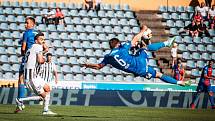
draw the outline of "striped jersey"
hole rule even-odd
[[[40,65],[37,69],[37,70],[39,74],[39,76],[40,76],[47,82],[52,82],[54,79],[54,71],[56,71],[56,66],[53,62],[47,63],[49,62],[45,62],[45,63]]]

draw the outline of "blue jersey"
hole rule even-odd
[[[23,37],[21,41],[21,43],[26,42],[26,50],[30,49],[35,42],[34,38],[37,33],[34,29],[29,29],[25,31],[23,35]]]
[[[202,71],[202,72],[199,83],[206,83],[210,84],[210,79],[205,79],[204,75],[207,75],[208,77],[212,77],[212,67],[210,68],[207,66],[205,66]]]
[[[129,51],[131,47],[131,42],[127,42],[127,43],[122,44],[117,48],[112,49],[110,53],[106,55],[105,56],[103,60],[100,64],[106,65],[109,64],[116,68],[120,70],[122,70],[129,73],[133,73],[136,76],[142,76],[146,74],[147,68],[147,61],[148,57],[146,51],[147,50],[141,49],[138,55],[133,55],[129,54]]]

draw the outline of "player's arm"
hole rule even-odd
[[[94,64],[86,63],[81,65],[87,68],[90,68],[98,70],[104,67],[106,65],[102,64]]]
[[[144,30],[142,30],[136,35],[135,35],[131,42],[132,47],[136,46],[137,42],[139,41],[142,36],[144,32]],[[144,42],[144,44],[145,44],[145,43]]]
[[[55,64],[54,66],[54,70],[53,74],[54,72],[55,81],[56,85],[58,82],[58,75]]]
[[[21,55],[25,55],[26,49],[27,46],[25,40],[23,43],[22,41],[21,51]]]
[[[41,52],[37,54],[37,61],[39,64],[43,64],[45,62],[45,58],[43,56],[42,52]]]
[[[185,72],[184,65],[182,65],[182,69],[183,73],[182,76],[182,80],[184,80],[185,76]]]
[[[47,53],[49,49],[48,45],[44,42],[43,45],[43,54]]]

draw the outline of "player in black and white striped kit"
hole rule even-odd
[[[48,83],[47,83],[38,75],[37,68],[39,65],[44,63],[45,61],[44,57],[43,56],[44,51],[42,50],[45,50],[44,47],[48,47],[45,44],[44,34],[42,33],[38,33],[35,37],[35,44],[32,45],[32,48],[27,51],[25,55],[25,64],[24,69],[25,67],[24,74],[24,81],[26,86],[31,92],[35,94],[35,96],[31,96],[23,98],[16,98],[16,100],[17,106],[19,110],[16,110],[15,113],[16,113],[24,109],[24,106],[23,101],[36,100],[43,100],[45,101],[44,106],[44,109],[45,109],[45,107],[48,107],[50,98],[51,97],[47,96],[50,92],[50,87]],[[47,110],[45,110],[43,112],[43,114],[57,114],[55,113],[54,113],[46,108]]]

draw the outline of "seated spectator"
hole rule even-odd
[[[56,26],[58,24],[64,24],[64,17],[63,13],[62,13],[60,8],[58,6],[56,9],[55,18],[55,22]]]
[[[83,3],[83,8],[89,10],[94,8],[94,0],[84,0]]]
[[[201,5],[196,7],[195,10],[196,8],[196,13],[199,12],[200,12],[204,20],[207,20],[207,13],[209,9],[207,6],[206,7],[204,2],[202,2]]]
[[[46,25],[51,24],[53,24],[55,19],[55,13],[53,10],[52,11],[50,7],[49,7],[47,12],[43,13],[42,16],[42,23],[45,23]]]
[[[176,80],[183,81],[184,81],[185,74],[185,70],[181,60],[182,59],[178,58],[172,69],[173,75],[173,76]]]
[[[184,28],[187,32],[188,30],[189,36],[195,37],[198,37],[198,33],[199,35],[198,30],[198,26],[196,24],[195,20],[193,20],[192,23],[187,26],[184,27]]]
[[[203,37],[204,34],[206,37],[210,37],[210,34],[209,34],[207,26],[205,25],[203,21],[202,21],[198,24],[197,25],[198,29],[199,37]]]
[[[200,12],[198,12],[194,15],[193,20],[196,22],[198,22],[201,23],[199,22],[203,20],[202,16]]]
[[[215,13],[215,5],[213,5],[211,9],[210,7],[208,14],[208,18],[211,30],[212,29],[214,29],[214,25]]]

